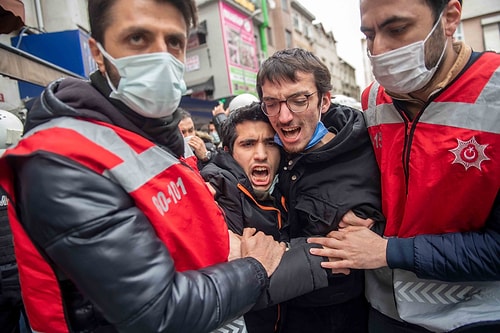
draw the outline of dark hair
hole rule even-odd
[[[104,34],[106,30],[112,23],[112,8],[117,0],[88,0],[88,12],[91,34],[96,41],[102,44],[104,43]],[[154,0],[159,3],[165,2],[174,5],[182,14],[189,30],[191,28],[196,26],[198,18],[197,15],[197,9],[195,0]]]
[[[187,118],[192,118],[192,116],[190,112],[186,110],[181,107],[178,107],[177,110],[179,113],[180,117],[180,121],[181,121]]]
[[[313,73],[317,91],[322,95],[332,89],[331,79],[331,75],[327,67],[311,52],[300,48],[292,48],[278,51],[263,62],[257,75],[257,91],[261,100],[263,95],[262,86],[266,80],[274,84],[280,81],[286,81],[297,82],[297,72]]]
[[[237,140],[236,126],[246,121],[261,121],[270,124],[268,117],[263,113],[260,106],[260,102],[253,102],[251,105],[245,106],[239,108],[229,113],[228,117],[223,124],[221,129],[222,143],[223,147],[228,147],[229,152],[232,154],[234,146],[234,142]]]

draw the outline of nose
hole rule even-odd
[[[278,116],[280,118],[278,118],[281,123],[286,123],[290,122],[293,118],[293,112],[289,109],[287,104],[285,101],[281,101],[280,104],[280,110]]]
[[[151,44],[151,51],[149,52],[155,53],[168,52],[168,48],[167,41],[163,38],[158,37],[158,38],[155,39],[154,43]]]
[[[372,56],[379,55],[387,52],[391,50],[382,36],[375,36],[371,44],[371,47],[369,47],[369,50]]]
[[[255,146],[254,159],[257,160],[262,161],[267,159],[267,151],[264,143],[259,143]]]

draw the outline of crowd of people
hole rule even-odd
[[[330,70],[312,52],[299,48],[280,49],[263,62],[257,74],[255,93],[235,97],[227,109],[217,106],[207,132],[197,131],[189,110],[178,107],[186,88],[183,78],[186,47],[190,30],[198,24],[196,2],[167,0],[88,0],[91,35],[89,46],[98,68],[87,81],[68,77],[49,84],[28,112],[21,139],[12,140],[12,129],[0,128],[3,152],[0,162],[1,209],[0,224],[0,327],[9,332],[20,332],[19,320],[27,319],[26,329],[36,332],[157,332],[340,333],[499,332],[500,322],[500,54],[476,51],[452,38],[461,20],[462,0],[360,0],[361,30],[366,37],[368,55],[375,80],[361,93],[362,110],[333,102]]]

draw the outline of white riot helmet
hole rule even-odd
[[[3,154],[4,150],[12,145],[16,144],[19,140],[23,132],[23,125],[20,119],[12,113],[4,110],[0,110],[0,155]]]
[[[259,100],[256,96],[249,93],[245,93],[238,95],[232,99],[228,106],[229,110],[229,112],[232,112],[237,109],[251,104],[254,102],[258,102]]]

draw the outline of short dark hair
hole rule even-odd
[[[222,140],[223,147],[227,147],[230,153],[232,154],[235,142],[237,138],[236,126],[246,121],[261,121],[270,124],[268,117],[263,113],[260,106],[260,102],[253,102],[251,105],[245,106],[239,108],[231,112],[228,117],[225,121],[222,126],[221,132]]]
[[[179,117],[181,121],[187,118],[192,118],[192,116],[190,112],[186,110],[181,107],[178,107],[177,110],[180,116],[181,117]]]
[[[111,24],[112,8],[115,4],[117,0],[88,0],[88,12],[91,34],[92,37],[99,43],[104,44],[104,34],[106,30]],[[195,0],[154,0],[159,3],[163,3],[161,2],[170,3],[176,7],[182,14],[186,23],[188,30],[193,27],[196,27],[198,19],[197,14],[197,9]]]
[[[259,70],[257,76],[257,91],[261,100],[263,96],[262,87],[265,81],[275,83],[281,80],[297,82],[297,72],[313,73],[314,77],[316,88],[320,95],[332,90],[331,75],[328,69],[320,60],[320,59],[311,52],[300,48],[291,48],[282,50],[276,52],[270,57],[264,61]],[[318,102],[321,103],[321,97]]]

